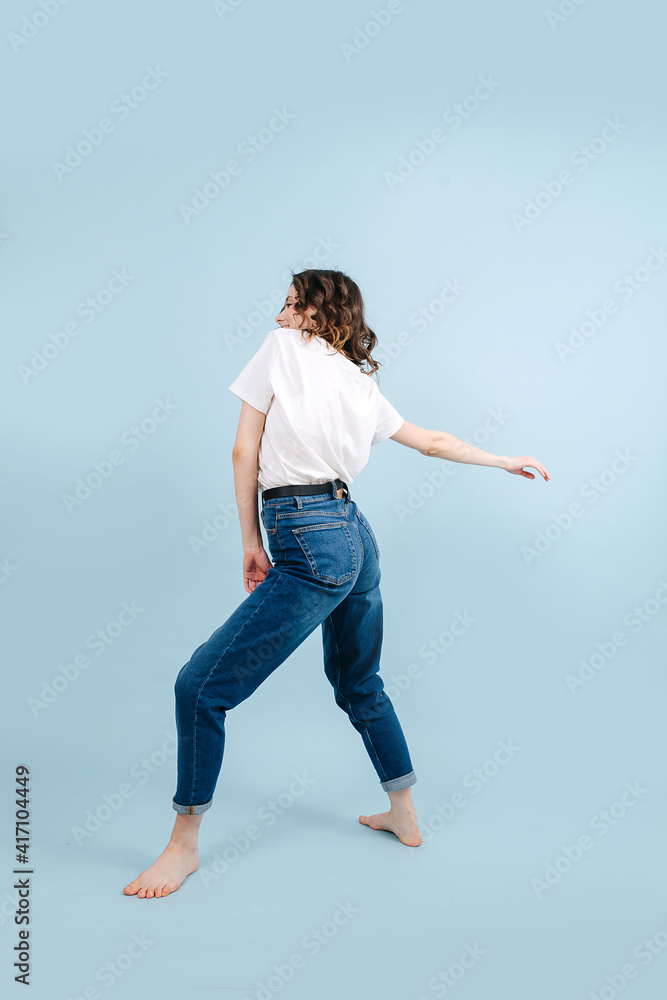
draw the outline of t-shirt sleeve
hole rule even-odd
[[[276,339],[276,331],[270,331],[258,349],[227,389],[235,395],[263,413],[267,413],[273,396],[273,389],[271,383],[271,377],[277,356],[278,346]]]
[[[378,394],[380,402],[375,432],[371,441],[371,445],[378,443],[390,437],[397,432],[405,420],[383,394],[378,391]]]

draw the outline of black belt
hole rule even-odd
[[[343,487],[349,496],[349,488],[345,482],[337,478],[337,479],[318,484],[301,484],[289,485],[272,488],[262,491],[262,501],[275,497],[301,495],[312,495],[327,492],[331,482],[335,482],[337,491]]]

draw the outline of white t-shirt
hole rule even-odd
[[[350,485],[368,461],[371,446],[395,434],[404,420],[379,390],[375,380],[317,335],[306,344],[299,329],[277,328],[268,333],[257,351],[228,388],[235,395],[267,415],[258,455],[258,489],[262,490],[284,485],[322,483],[338,477]]]

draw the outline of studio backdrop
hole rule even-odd
[[[664,408],[667,247],[665,183],[664,8],[655,0],[512,0],[506,3],[397,0],[169,2],[7,0],[0,16],[4,41],[1,211],[3,476],[0,581],[4,665],[0,936],[4,995],[40,998],[341,998],[512,1000],[652,1000],[665,992],[665,643],[667,615]],[[175,677],[192,653],[246,598],[231,456],[241,406],[228,387],[277,323],[293,273],[307,268],[340,269],[357,281],[377,343],[378,388],[405,419],[504,456],[531,455],[547,467],[551,481],[425,457],[390,440],[379,443],[349,492],[373,526],[380,551],[385,622],[381,674],[408,740],[418,780],[412,790],[424,843],[414,849],[357,821],[388,806],[361,741],[337,707],[323,669],[319,628],[228,720],[225,757],[213,806],[201,826],[199,870],[164,900],[126,897],[121,889],[156,857],[169,836],[176,776]]]

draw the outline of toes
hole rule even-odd
[[[126,886],[123,891],[127,894],[135,894],[140,898],[160,898],[169,894],[179,887],[177,883],[165,883],[156,887],[141,886],[140,881],[140,877]]]

